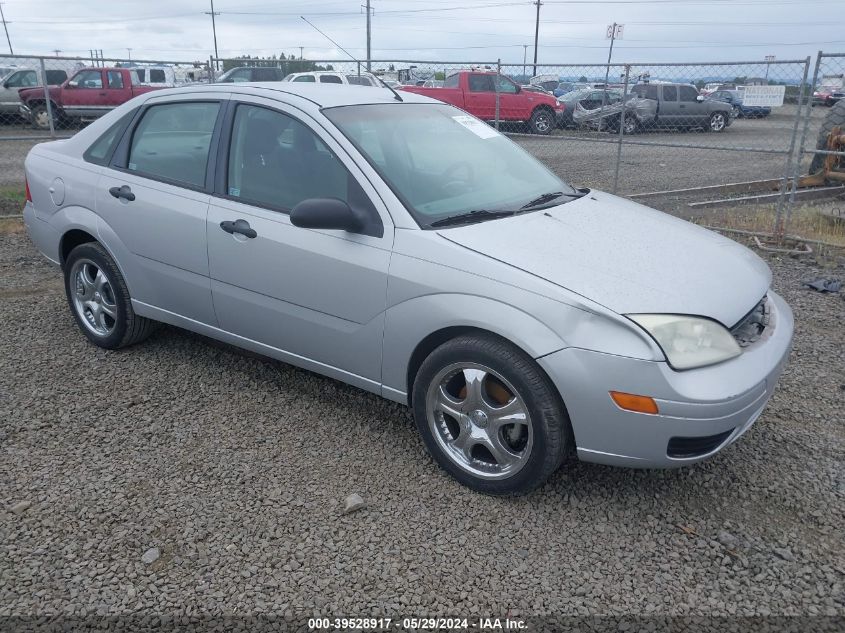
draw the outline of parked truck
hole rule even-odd
[[[65,124],[76,121],[88,121],[93,120],[140,94],[158,89],[157,87],[139,85],[139,79],[133,68],[83,68],[59,86],[49,87],[50,103],[54,124]],[[43,86],[19,90],[19,113],[37,129],[49,129],[50,124]]]
[[[43,86],[44,78],[41,70],[37,68],[17,67],[3,77],[0,84],[0,117],[18,116],[20,103],[19,92],[23,88],[39,87]],[[67,73],[60,69],[46,69],[46,81],[49,86],[59,85],[67,79]]]
[[[589,109],[577,106],[573,116],[574,122],[579,125],[586,125],[596,123],[611,131],[617,130],[622,119],[621,114],[624,107],[624,134],[631,134],[641,131],[676,129],[686,130],[697,129],[713,132],[723,132],[732,122],[732,106],[727,103],[704,99],[693,86],[685,84],[656,83],[642,83],[634,86],[620,103]]]
[[[442,88],[428,88],[416,86],[403,86],[403,90],[427,96],[456,106],[485,121],[494,121],[496,117],[496,95],[498,92],[500,122],[518,122],[527,124],[531,132],[538,134],[550,134],[557,126],[558,120],[563,116],[564,108],[552,95],[534,91],[524,90],[510,79],[495,72],[473,70],[457,72],[447,77]]]

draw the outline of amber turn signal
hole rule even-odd
[[[658,414],[658,407],[656,402],[650,397],[625,393],[621,392],[611,391],[609,393],[614,402],[622,409],[641,413],[654,414]]]

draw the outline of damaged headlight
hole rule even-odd
[[[732,335],[724,326],[712,320],[693,316],[650,314],[626,315],[651,335],[663,351],[670,365],[677,370],[691,369],[715,364],[735,357],[741,354],[741,349]]]

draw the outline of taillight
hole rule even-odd
[[[25,191],[26,201],[31,203],[32,199],[30,189],[28,183],[28,179],[25,178]]]

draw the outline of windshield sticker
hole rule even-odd
[[[462,125],[479,137],[485,139],[500,136],[500,134],[492,127],[471,116],[465,115],[461,115],[452,117],[456,122]]]
[[[131,162],[128,164],[128,168],[131,170],[136,170],[137,168],[136,164]]]

